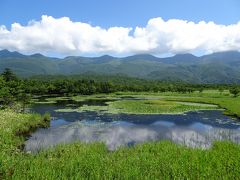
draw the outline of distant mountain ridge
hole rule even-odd
[[[61,74],[65,75],[74,74],[83,74],[87,73],[111,75],[114,74],[121,74],[133,77],[136,77],[148,79],[152,79],[176,81],[180,80],[189,82],[200,83],[240,83],[240,52],[236,51],[219,52],[198,57],[191,54],[178,54],[171,57],[161,58],[153,56],[149,54],[141,54],[120,58],[107,55],[96,57],[69,56],[64,58],[56,58],[48,57],[38,53],[31,55],[24,55],[18,52],[11,52],[7,50],[0,50],[0,71],[2,71],[6,68],[10,68],[20,76],[27,77],[35,75],[50,75]]]

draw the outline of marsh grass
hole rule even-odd
[[[54,104],[58,102],[56,101],[52,101],[48,100],[50,101],[38,101],[32,103],[34,104]]]
[[[175,114],[182,113],[190,111],[200,110],[217,109],[217,107],[215,106],[204,106],[203,104],[199,105],[196,104],[192,105],[185,104],[171,101],[157,100],[124,100],[120,101],[109,102],[109,107],[108,112],[111,113],[111,112],[116,113],[138,114]]]
[[[208,150],[197,149],[193,149],[183,146],[174,144],[168,141],[146,143],[137,145],[130,148],[123,147],[113,152],[109,152],[104,144],[100,143],[85,144],[80,142],[66,145],[60,145],[55,148],[43,151],[38,154],[28,154],[21,151],[21,147],[24,141],[23,135],[33,129],[40,126],[45,126],[49,120],[49,116],[43,117],[36,114],[21,114],[8,110],[0,111],[0,179],[239,179],[240,175],[240,145],[228,142],[215,142],[212,148]],[[198,92],[194,92],[193,95],[183,94],[176,94],[172,97],[166,93],[149,94],[148,97],[153,96],[164,98],[166,101],[139,101],[135,102],[123,101],[119,104],[111,104],[120,111],[139,112],[159,112],[163,110],[175,111],[175,112],[192,109],[189,105],[167,101],[183,101],[216,104],[225,109],[232,114],[240,115],[240,99],[223,95],[219,95],[215,92],[201,93],[204,95],[197,95]],[[134,107],[137,103],[141,103],[141,106]],[[135,96],[144,96],[139,93]],[[163,107],[159,111],[159,106]],[[127,105],[127,109],[123,110]]]
[[[115,101],[107,102],[107,106],[94,106],[84,105],[74,109],[73,108],[69,108],[54,110],[57,112],[77,112],[94,111],[102,113],[119,114],[117,113],[134,114],[177,114],[184,113],[189,111],[202,110],[210,110],[217,109],[219,108],[215,105],[197,103],[179,102],[170,101],[158,100],[119,100]]]
[[[47,98],[44,100],[49,101],[55,101],[56,102],[57,101],[70,100],[71,98],[72,97],[60,96],[58,97],[53,97]]]
[[[238,117],[240,117],[240,99],[239,97],[235,98],[231,97],[223,97],[219,98],[207,97],[190,97],[186,98],[182,97],[166,97],[164,98],[165,100],[176,101],[194,102],[207,103],[214,104],[219,106],[220,108],[225,109],[225,114],[232,115]]]
[[[70,108],[58,109],[54,111],[57,112],[77,112],[81,113],[79,112],[94,111],[98,112],[102,111],[106,111],[105,112],[108,110],[108,106],[96,106],[84,105],[78,108],[73,109],[75,108]]]
[[[36,155],[24,154],[21,156],[16,164],[12,177],[16,179],[27,179],[31,178],[38,179],[84,179],[154,179],[158,178],[169,179],[237,179],[240,175],[240,147],[239,145],[227,142],[216,142],[210,150],[192,149],[177,145],[167,141],[160,142],[140,144],[130,148],[121,148],[118,150],[110,153],[103,144],[99,143],[87,144],[79,143],[75,143],[67,145],[61,145],[53,149],[43,151]]]
[[[17,113],[11,110],[1,110],[0,113],[0,180],[2,176],[3,177],[7,175],[11,175],[16,162],[19,156],[23,155],[22,154],[21,150],[23,146],[24,141],[24,137],[23,136],[29,133],[38,127],[47,127],[50,121],[50,117],[48,113],[47,115],[41,116],[37,114],[23,114]]]
[[[117,99],[121,98],[121,96],[113,94],[98,94],[96,95],[84,95],[74,96],[70,98],[73,100],[79,102],[81,102],[89,100],[119,100]]]
[[[172,92],[156,93],[136,92],[120,92],[115,94],[115,96],[119,96],[130,95],[134,97],[156,98],[159,98],[166,101],[174,101],[189,102],[200,103],[211,104],[219,106],[219,108],[224,109],[225,109],[224,113],[228,115],[237,116],[235,117],[240,117],[240,97],[234,97],[230,94],[228,90],[224,90],[223,92],[219,92],[218,90],[204,90],[204,91],[200,93],[200,92],[196,91],[192,93],[180,93]]]

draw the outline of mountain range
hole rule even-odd
[[[27,77],[37,75],[57,75],[61,74],[65,75],[80,74],[96,74],[113,75],[118,74],[147,79],[151,79],[175,81],[180,81],[178,80],[194,83],[240,83],[240,52],[236,51],[219,52],[198,57],[191,54],[178,54],[171,57],[161,58],[146,54],[142,54],[119,58],[107,55],[96,57],[69,56],[64,58],[54,58],[45,56],[41,54],[25,55],[18,52],[11,52],[7,50],[0,50],[0,73],[6,68],[10,68],[17,74],[23,77]]]

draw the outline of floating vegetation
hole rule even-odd
[[[190,111],[203,110],[213,109],[217,109],[217,106],[211,106],[207,105],[205,106],[202,104],[199,105],[195,104],[194,105],[190,104],[185,104],[177,102],[160,100],[124,100],[120,101],[109,102],[109,107],[108,112],[111,113],[116,113],[139,114],[177,114],[186,112]]]
[[[181,102],[166,101],[160,100],[120,100],[116,101],[108,102],[106,106],[95,106],[85,105],[81,106],[78,108],[69,108],[54,110],[57,112],[76,112],[95,111],[105,113],[118,114],[116,113],[135,114],[179,114],[190,111],[201,110],[207,110],[218,109],[217,105],[204,104]]]
[[[38,101],[34,102],[34,104],[54,104],[58,102],[56,101]]]
[[[54,97],[44,99],[47,101],[58,101],[69,100],[72,98],[70,97],[61,96],[59,97]]]
[[[173,101],[179,104],[187,105],[194,106],[210,107],[215,107],[216,108],[219,106],[212,104],[203,103],[189,102],[175,101]]]

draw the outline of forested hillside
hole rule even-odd
[[[40,54],[28,55],[24,55],[17,52],[10,52],[6,50],[2,50],[0,53],[0,73],[6,68],[10,68],[17,74],[23,77],[27,77],[35,75],[65,75],[82,74],[113,75],[120,74],[132,77],[138,77],[146,79],[151,79],[171,81],[183,81],[193,83],[240,83],[240,53],[236,51],[222,52],[212,54],[199,57],[197,57],[191,54],[181,54],[166,58],[160,58],[146,54],[130,56],[122,58],[113,57],[107,55],[99,57],[90,57],[70,56],[62,59],[58,58],[52,58],[44,56]]]

